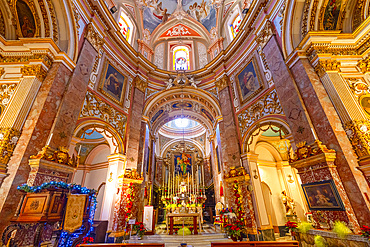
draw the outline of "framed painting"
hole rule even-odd
[[[361,106],[367,115],[370,116],[370,94],[365,94],[363,95],[359,98],[359,102]]]
[[[188,153],[178,153],[173,155],[174,166],[175,168],[175,173],[183,175],[186,175],[187,173],[191,174],[192,170],[192,155]]]
[[[345,210],[343,203],[340,197],[333,180],[325,180],[327,181],[316,182],[312,183],[302,184],[302,186],[308,205],[310,210],[329,210],[340,211]]]
[[[36,12],[34,6],[33,2],[29,2],[28,0],[17,0],[15,6],[16,13],[17,17],[17,32],[18,36],[25,38],[31,38],[36,37],[38,33],[36,21],[34,14]]]
[[[254,58],[252,58],[236,77],[236,82],[239,94],[239,96],[241,104],[243,104],[260,92],[263,88],[263,86],[257,65]]]
[[[102,72],[100,86],[99,88],[102,93],[115,102],[121,105],[122,105],[124,98],[124,89],[126,84],[127,78],[115,67],[108,61],[106,61],[104,68]]]

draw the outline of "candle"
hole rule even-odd
[[[48,145],[50,144],[53,134],[52,132],[51,135],[50,135],[48,140],[46,146],[50,146]]]
[[[202,173],[203,187],[203,194],[205,194],[205,188],[204,190],[205,185],[204,180],[204,168],[202,165]]]

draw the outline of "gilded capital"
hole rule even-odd
[[[267,43],[273,34],[272,26],[270,21],[268,20],[263,28],[258,34],[256,40],[258,44],[262,47],[264,47]]]
[[[229,79],[227,75],[224,75],[223,77],[218,80],[216,80],[215,84],[219,91],[220,91],[227,87],[229,82]]]
[[[361,60],[357,65],[360,69],[362,73],[370,72],[370,59],[368,58],[364,60]]]
[[[315,67],[315,70],[317,74],[321,77],[322,76],[327,72],[330,71],[339,71],[341,63],[335,60],[328,59],[326,60],[322,59],[324,60],[319,60],[319,61]]]
[[[85,37],[96,50],[97,51],[99,51],[104,43],[104,41],[102,37],[100,37],[99,33],[95,31],[93,26],[90,22],[87,26],[87,29],[85,33]]]
[[[135,87],[144,93],[145,93],[146,87],[147,89],[148,84],[147,82],[139,78],[141,77],[137,76],[136,76],[134,80],[135,84]]]
[[[20,131],[10,128],[0,128],[0,164],[4,164],[4,165],[8,163],[11,157],[20,135]]]
[[[344,125],[344,126],[346,133],[349,138],[353,148],[355,152],[358,157],[359,158],[370,155],[370,125],[369,121],[365,120],[353,120],[348,122]]]
[[[37,77],[40,81],[43,81],[46,76],[47,72],[43,67],[43,66],[39,64],[40,65],[25,65],[22,69],[21,67],[21,72],[23,76],[33,76]]]

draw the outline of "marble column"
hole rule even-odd
[[[139,152],[141,128],[142,113],[145,99],[145,90],[147,86],[147,82],[141,79],[138,76],[134,79],[135,81],[131,106],[131,110],[128,123],[127,129],[126,140],[127,138],[126,150],[127,162],[126,169],[138,169],[138,162],[140,153]]]
[[[256,223],[251,195],[247,188],[249,184],[249,176],[242,166],[240,168],[240,149],[235,117],[232,102],[233,102],[230,90],[228,77],[225,75],[215,83],[219,90],[219,95],[222,117],[223,115],[223,119],[220,123],[221,150],[222,154],[223,169],[221,173],[224,189],[224,195],[226,200],[226,204],[230,207],[237,208],[236,199],[237,199],[233,190],[234,182],[237,180],[242,193],[243,201],[242,207],[244,208],[246,221],[245,222],[249,234],[256,234]],[[238,171],[235,173],[235,168]]]
[[[53,63],[41,85],[30,111],[24,124],[21,135],[12,157],[8,164],[8,168],[9,176],[5,179],[0,189],[0,213],[2,216],[0,219],[0,232],[8,224],[16,209],[21,196],[16,187],[28,181],[32,185],[37,185],[45,181],[54,180],[62,180],[70,183],[72,175],[66,166],[65,174],[56,176],[49,167],[49,162],[40,162],[41,165],[34,165],[32,169],[34,169],[30,174],[30,165],[35,163],[29,163],[27,158],[32,155],[36,155],[47,144],[51,129],[57,130],[53,135],[50,144],[53,148],[69,145],[78,115],[83,102],[88,80],[88,75],[91,70],[94,57],[97,53],[89,41],[85,39],[73,74],[63,63]],[[36,171],[43,171],[39,173]]]
[[[146,132],[147,126],[146,122],[142,121],[141,120],[140,137],[138,153],[138,165],[137,169],[139,174],[144,174],[145,158],[144,160],[145,155],[145,151],[144,151],[147,147],[146,148],[146,143],[149,143],[145,140],[146,138]]]
[[[312,67],[308,66],[304,60],[299,61],[289,70],[285,62],[275,37],[276,36],[272,36],[264,47],[263,51],[265,55],[267,64],[271,70],[277,92],[280,97],[282,106],[293,135],[295,143],[305,142],[312,145],[316,139],[324,140],[327,145],[334,148],[338,153],[336,164],[340,175],[342,173],[341,179],[348,184],[347,189],[347,193],[355,210],[358,221],[364,223],[369,221],[370,214],[368,208],[363,206],[366,204],[359,192],[359,189],[348,162],[343,154],[342,148],[348,148],[339,144],[337,139],[343,137],[335,118],[335,111],[327,97],[325,90],[320,89],[320,82]],[[353,178],[344,178],[348,175]],[[347,171],[344,173],[339,171]],[[353,226],[356,227],[358,223]]]
[[[330,72],[323,74],[321,80],[310,63],[307,58],[299,58],[290,69],[297,84],[299,92],[301,93],[304,104],[308,106],[306,111],[309,113],[312,123],[314,124],[318,139],[331,149],[336,150],[336,158],[335,163],[337,170],[346,192],[360,224],[364,224],[370,221],[370,202],[366,201],[365,194],[370,195],[370,189],[361,171],[357,169],[358,164],[350,142],[344,129],[341,120],[336,111],[333,104],[329,96],[324,86],[334,81],[338,88],[336,91],[344,100],[340,101],[346,104],[348,115],[353,119],[365,119],[364,113],[353,104],[353,98],[349,90],[341,89],[347,85],[336,72]],[[344,114],[342,110],[337,112]],[[342,119],[346,119],[343,115]]]

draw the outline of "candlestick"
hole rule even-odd
[[[53,134],[52,132],[51,135],[50,135],[48,140],[46,146],[50,146],[48,145],[50,144]]]

